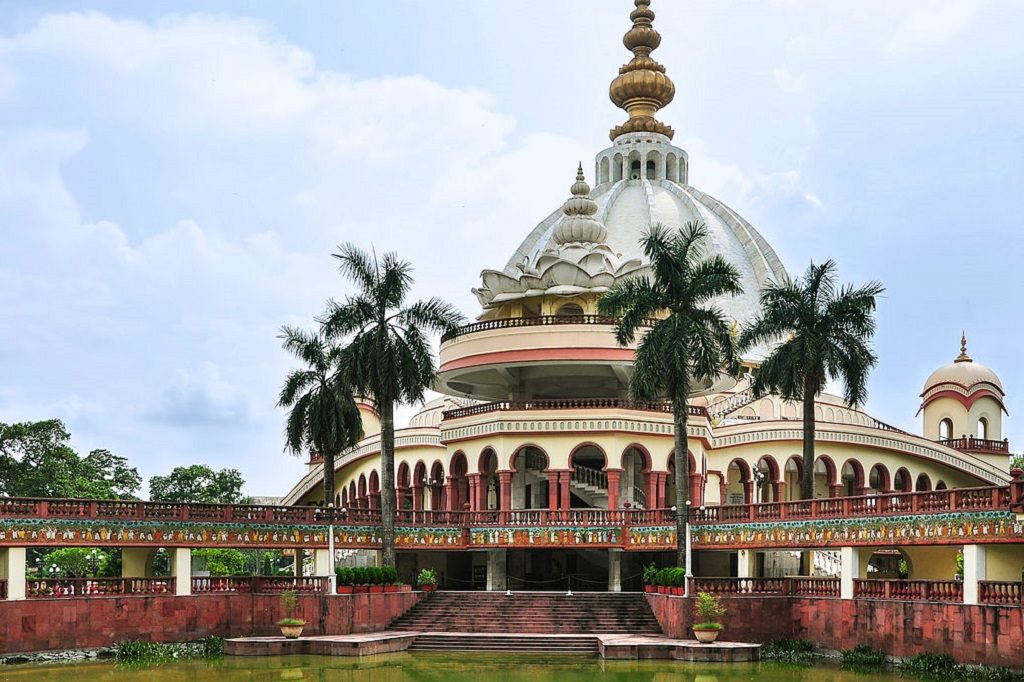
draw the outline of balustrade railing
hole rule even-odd
[[[888,599],[908,601],[963,602],[963,582],[954,580],[903,580],[881,579],[854,579],[854,598],[877,599]]]
[[[971,437],[960,437],[962,438],[944,439],[940,439],[938,443],[959,451],[1004,454],[1010,453],[1008,439],[1001,440],[993,440]]]
[[[253,591],[253,578],[250,576],[241,576],[237,577],[193,577],[191,581],[192,594],[223,593],[249,593]]]
[[[442,417],[447,420],[496,412],[515,411],[565,410],[577,410],[616,409],[652,412],[672,413],[672,403],[665,401],[650,402],[644,403],[615,398],[588,398],[584,399],[550,399],[497,401],[444,411]],[[707,417],[706,408],[699,406],[687,406],[687,416]]]
[[[465,325],[442,336],[442,343],[463,336],[484,331],[537,326],[570,325],[596,325],[613,326],[618,324],[620,318],[613,316],[583,314],[581,315],[563,315],[507,318],[501,318],[483,321]],[[640,326],[652,326],[659,321],[655,318],[647,318],[640,321]]]
[[[1024,581],[979,581],[979,602],[985,604],[1008,605],[1024,605]]]
[[[572,481],[585,485],[587,485],[606,490],[608,489],[608,482],[607,473],[603,471],[580,465],[573,465]]]
[[[840,580],[837,578],[821,577],[790,577],[792,591],[792,595],[803,596],[826,597],[840,597]]]
[[[294,591],[302,593],[319,593],[326,592],[328,584],[327,578],[320,576],[305,576],[301,577],[283,576],[234,576],[230,577],[193,577],[191,581],[193,594],[229,593],[270,593],[274,594],[289,591]]]
[[[174,578],[50,578],[52,579],[26,580],[26,598],[32,599],[89,596],[112,596],[174,594]]]
[[[790,593],[787,578],[702,578],[692,578],[692,592],[707,592],[716,594],[737,595],[751,594],[766,595],[784,595]]]

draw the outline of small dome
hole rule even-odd
[[[942,384],[955,384],[967,390],[984,383],[990,384],[997,388],[1001,395],[1005,392],[998,376],[994,371],[982,364],[974,361],[966,352],[966,339],[964,334],[961,340],[961,354],[951,363],[935,370],[925,382],[922,391],[922,396],[933,388]]]

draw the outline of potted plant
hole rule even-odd
[[[417,577],[417,585],[425,592],[431,592],[437,590],[438,578],[437,571],[427,568],[423,568],[419,573]]]
[[[353,569],[346,567],[336,567],[337,585],[337,594],[352,594],[354,589],[353,582]]]
[[[726,610],[718,596],[705,592],[698,592],[695,607],[696,622],[692,627],[697,640],[702,643],[710,643],[715,641],[723,628],[718,619],[726,614]]]
[[[656,587],[658,594],[669,594],[668,577],[668,568],[661,568],[656,575]]]
[[[683,596],[685,579],[685,570],[682,568],[676,567],[670,569],[671,594],[675,596]]]
[[[654,581],[658,570],[655,564],[651,563],[643,569],[642,579],[644,586],[644,591],[648,593],[652,593],[656,592],[656,587]]]
[[[369,576],[368,584],[370,585],[369,590],[370,593],[382,593],[384,590],[384,581],[383,572],[380,567],[371,567],[366,570],[368,570]]]
[[[355,567],[352,569],[353,573],[353,593],[365,593],[369,591],[367,579],[367,567]]]
[[[293,590],[289,590],[281,593],[281,602],[285,617],[278,621],[283,636],[290,639],[298,638],[301,634],[305,623],[304,619],[296,618],[295,615],[297,604],[297,593]]]
[[[394,567],[386,566],[382,568],[384,587],[384,592],[397,592],[399,587],[397,570]]]

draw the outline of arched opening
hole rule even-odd
[[[988,440],[988,421],[985,417],[981,417],[978,421],[977,426],[977,439]]]
[[[936,484],[935,486],[935,490],[945,490],[947,489],[947,485],[944,481],[940,479]]]
[[[838,495],[838,487],[833,487],[836,483],[836,476],[837,474],[835,465],[831,458],[823,455],[818,457],[815,462],[814,473],[814,498],[832,497],[834,489]]]
[[[478,510],[498,509],[499,484],[497,472],[498,464],[497,454],[489,447],[481,454],[478,464],[480,474],[477,483],[478,487],[476,497]]]
[[[947,418],[943,418],[939,423],[939,440],[949,440],[952,438],[953,428],[951,419]]]
[[[549,464],[547,454],[542,450],[534,446],[525,446],[518,449],[511,459],[512,470],[511,509],[543,509],[549,507],[549,483],[546,471]]]
[[[571,508],[600,507],[607,508],[608,500],[608,477],[604,470],[607,465],[607,459],[603,450],[593,444],[587,444],[577,447],[570,456],[571,478]]]
[[[380,509],[380,482],[378,472],[375,470],[371,472],[368,483],[368,490],[369,508],[374,509]]]
[[[456,511],[460,511],[464,509],[469,502],[469,481],[467,476],[468,466],[468,462],[463,452],[456,452],[451,459],[450,468],[450,479],[451,495],[449,509]]]
[[[907,556],[898,548],[891,547],[876,549],[869,558],[867,565],[867,579],[893,579],[908,578],[910,574],[910,565]]]
[[[445,487],[445,476],[443,464],[439,461],[435,461],[430,470],[430,478],[427,484],[430,491],[429,497],[431,510],[445,510],[447,501]]]
[[[681,507],[686,500],[677,500],[676,491],[675,462],[674,453],[670,453],[667,462],[667,473],[660,495],[661,499],[657,506],[662,508]],[[689,497],[692,506],[702,506],[704,498],[703,492],[704,482],[703,470],[698,465],[693,453],[688,451],[688,465],[690,474]]]
[[[364,473],[359,475],[357,487],[357,499],[358,507],[364,509],[369,508],[369,503],[367,495],[367,481]]]
[[[681,158],[679,164],[679,182],[682,184],[687,184],[688,180],[688,162],[686,158]]]
[[[621,154],[616,154],[613,158],[611,169],[612,179],[613,182],[617,182],[623,180],[623,158]]]
[[[758,460],[754,473],[756,488],[756,502],[777,502],[781,496],[781,480],[778,466],[774,458],[769,455],[765,455]]]
[[[803,462],[801,457],[797,456],[791,456],[786,462],[784,473],[784,479],[785,499],[792,501],[801,499],[801,488],[803,477]]]
[[[348,492],[348,488],[343,488],[341,494],[341,500],[339,506],[343,509],[347,509],[349,505]]]
[[[875,464],[872,468],[869,475],[869,486],[874,493],[880,494],[888,492],[891,490],[889,473],[887,468],[881,464]]]
[[[668,153],[666,156],[666,171],[668,181],[678,182],[679,178],[678,157],[673,153]]]
[[[850,459],[845,462],[842,468],[842,484],[844,496],[855,496],[865,494],[864,478],[864,474],[862,466],[857,460]]]
[[[599,184],[603,184],[608,182],[610,177],[609,172],[609,159],[606,157],[602,158],[600,163],[599,178]]]
[[[634,150],[634,151],[630,153],[629,160],[629,180],[640,180],[643,176],[642,174],[643,166],[639,151]]]
[[[413,493],[412,498],[412,509],[418,511],[425,510],[424,491],[427,481],[427,472],[425,462],[418,461],[413,471],[412,489]]]
[[[402,462],[399,466],[396,475],[396,504],[399,509],[412,509],[412,491],[410,485],[410,471],[408,463]]]
[[[560,317],[580,317],[584,315],[584,310],[579,304],[573,303],[568,303],[560,306],[557,310],[556,315]]]
[[[648,500],[650,461],[649,457],[645,451],[636,446],[630,446],[624,452],[622,458],[622,471],[619,484],[619,505],[629,503],[632,508],[654,508],[655,500]]]
[[[895,474],[893,487],[896,492],[907,493],[912,492],[912,478],[908,470],[904,468],[900,468]]]
[[[654,160],[648,160],[646,163],[646,172],[645,176],[647,180],[652,180],[656,179],[656,164]]]
[[[728,466],[726,476],[724,500],[726,504],[750,504],[753,490],[753,481],[749,465],[742,459],[734,459]]]
[[[356,480],[351,480],[348,489],[348,500],[349,508],[359,508],[358,498],[356,484]]]
[[[915,486],[915,492],[921,492],[930,491],[932,488],[930,478],[926,473],[921,473],[917,478]]]

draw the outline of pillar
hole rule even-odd
[[[184,596],[191,595],[191,548],[169,548],[171,576],[174,578],[175,588],[175,594],[179,596]]]
[[[841,484],[834,483],[829,484],[830,498],[836,498],[840,497],[840,492],[842,487]]]
[[[853,599],[854,595],[854,580],[859,578],[860,562],[860,549],[856,547],[840,547],[840,597],[844,599]]]
[[[609,568],[608,575],[608,592],[621,592],[622,588],[621,583],[621,566],[622,550],[616,549],[611,549],[608,553]]]
[[[548,471],[548,510],[555,510],[559,508],[559,475],[557,471]]]
[[[980,603],[980,588],[979,581],[986,580],[987,566],[987,547],[983,545],[964,545],[963,550],[964,567],[963,580],[963,592],[964,604],[975,605]]]
[[[147,547],[125,547],[121,549],[122,555],[121,577],[130,578],[138,578],[149,577],[151,569],[150,560],[151,553],[155,550]]]
[[[773,494],[773,502],[780,502],[784,500],[783,494],[783,490],[784,486],[783,482],[772,482]]]
[[[420,485],[413,485],[413,509],[418,511],[423,509],[423,487]]]
[[[503,549],[495,549],[491,550],[487,550],[487,591],[503,591],[508,589],[506,572],[507,550]]]
[[[658,501],[658,485],[659,475],[655,472],[648,472],[646,478],[646,495],[645,508],[650,509],[659,508]]]
[[[478,492],[480,474],[468,474],[468,501],[470,510],[476,511],[481,508],[479,503]]]
[[[488,477],[484,474],[478,475],[476,480],[477,484],[477,510],[487,510],[489,506],[488,495]]]
[[[571,471],[559,472],[559,478],[560,498],[559,509],[568,510],[571,508],[571,498],[570,485],[572,473]]]
[[[738,551],[737,570],[737,578],[754,578],[754,551],[742,549]]]
[[[7,580],[8,595],[7,599],[11,601],[26,599],[26,549],[22,547],[9,547],[0,551],[0,577]]]
[[[622,470],[606,470],[608,485],[608,493],[607,508],[611,510],[619,509],[620,481]]]
[[[333,574],[333,568],[331,564],[331,559],[329,550],[325,549],[314,549],[314,576],[329,576]]]
[[[440,510],[453,510],[457,508],[456,504],[456,500],[453,499],[453,490],[455,489],[452,483],[452,478],[449,476],[442,487],[440,495],[441,504],[439,506]]]
[[[499,509],[504,510],[512,510],[512,471],[502,471],[498,473],[500,490],[499,493]]]

